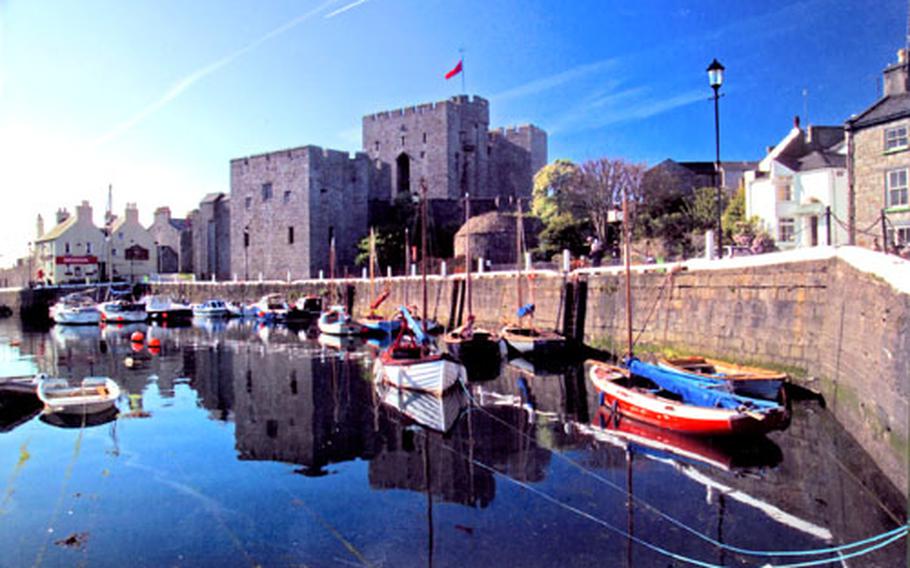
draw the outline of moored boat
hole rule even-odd
[[[256,316],[259,320],[267,322],[282,322],[286,321],[289,309],[289,306],[284,296],[277,293],[272,293],[264,296],[256,303],[252,306],[256,309]]]
[[[73,387],[67,379],[42,377],[38,380],[37,391],[37,396],[45,406],[46,412],[56,412],[68,414],[89,414],[104,411],[114,406],[117,399],[120,395],[120,389],[116,382],[107,377],[86,377],[77,385]]]
[[[231,310],[223,300],[215,299],[210,299],[198,304],[192,305],[192,312],[194,317],[209,317],[213,318],[222,317],[231,317]]]
[[[145,296],[144,301],[148,318],[153,321],[164,322],[172,322],[189,321],[192,317],[193,313],[191,307],[185,304],[173,301],[170,297],[162,295]]]
[[[146,310],[145,304],[136,302],[131,302],[124,300],[115,300],[113,301],[104,302],[99,305],[102,321],[110,323],[129,323],[144,322],[148,317]]]
[[[682,373],[691,374],[703,379],[718,381],[731,386],[733,391],[738,394],[770,400],[775,400],[780,396],[781,390],[789,375],[785,373],[730,363],[698,356],[663,358],[658,360],[658,365],[667,369]]]
[[[467,397],[464,391],[457,389],[452,389],[446,392],[442,397],[429,393],[405,389],[394,388],[386,384],[378,382],[374,384],[379,400],[386,406],[394,409],[412,421],[426,428],[440,432],[445,433],[450,431],[467,405]]]
[[[52,306],[50,310],[50,314],[54,322],[58,324],[71,325],[91,325],[98,324],[101,320],[101,313],[92,298],[83,293],[73,293],[65,296]]]
[[[503,327],[500,333],[502,339],[509,348],[521,356],[541,357],[558,354],[564,351],[566,346],[565,338],[556,332],[517,325],[509,325]]]
[[[786,410],[777,403],[745,397],[717,390],[712,390],[666,373],[651,372],[659,367],[640,363],[636,358],[630,362],[630,370],[591,359],[585,363],[587,377],[603,397],[602,402],[617,416],[621,415],[666,429],[702,436],[723,436],[737,434],[762,434],[782,427],[786,420]]]
[[[327,311],[320,315],[317,324],[319,331],[324,334],[337,335],[343,336],[350,335],[363,335],[366,331],[363,325],[352,319],[343,306],[337,305],[329,307]]]

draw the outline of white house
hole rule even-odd
[[[57,224],[45,234],[39,221],[39,235],[35,242],[35,254],[36,264],[34,277],[39,281],[55,284],[75,282],[98,281],[102,274],[104,236],[92,219],[92,209],[87,201],[83,201],[76,209],[76,215],[69,215],[65,209],[57,210]]]
[[[846,147],[843,126],[810,126],[805,130],[800,128],[798,116],[793,127],[784,139],[771,149],[755,170],[746,173],[744,178],[746,190],[746,217],[759,217],[763,228],[773,236],[778,247],[785,250],[800,247],[847,243],[848,189],[846,163]]]
[[[137,206],[131,203],[126,206],[124,217],[116,219],[110,227],[109,244],[110,263],[113,279],[122,279],[131,282],[140,280],[145,276],[157,273],[157,246],[154,238],[149,231],[140,224]]]

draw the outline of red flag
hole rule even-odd
[[[456,75],[462,72],[463,68],[462,64],[462,60],[460,59],[457,65],[451,70],[445,74],[445,79],[450,79]]]

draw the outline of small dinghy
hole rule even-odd
[[[785,373],[730,363],[698,356],[666,358],[658,360],[658,366],[681,373],[690,374],[703,379],[729,384],[734,392],[741,395],[771,400],[776,400],[780,396],[781,390],[788,377]]]
[[[37,395],[39,399],[45,406],[45,411],[49,413],[78,414],[91,414],[101,412],[113,407],[121,392],[118,384],[108,377],[86,377],[76,386],[71,385],[68,380],[59,378],[49,378],[45,376],[39,379],[37,389]]]
[[[647,365],[632,359],[629,370],[598,361],[588,360],[585,365],[589,379],[603,397],[602,404],[608,406],[614,414],[622,415],[659,427],[685,433],[706,436],[720,436],[740,434],[762,434],[783,427],[786,421],[786,410],[779,404],[709,389],[678,378],[669,373],[661,373],[659,367]]]
[[[324,334],[343,336],[349,336],[362,335],[367,332],[363,325],[352,319],[347,313],[344,307],[339,305],[335,305],[331,307],[319,317],[317,324],[319,331]]]

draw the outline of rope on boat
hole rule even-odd
[[[641,327],[632,344],[633,348],[637,344],[644,332],[647,328],[651,318],[660,302],[668,283],[672,282],[675,271],[672,269],[668,271],[667,277],[664,280],[658,292],[658,296],[655,299],[648,313],[644,322]]]
[[[717,547],[746,556],[783,557],[808,556],[837,553],[887,539],[889,539],[863,551],[856,551],[865,554],[906,536],[910,530],[910,525],[904,524],[889,531],[861,540],[837,546],[797,551],[780,551],[758,550],[743,548],[721,542],[705,534],[662,511],[655,506],[630,493],[624,488],[584,466],[561,452],[550,450],[554,455],[577,468],[578,470],[630,498],[635,502],[681,529]],[[536,443],[535,439],[528,434],[516,428],[506,421],[485,410],[472,395],[465,384],[462,388],[476,408],[518,434]],[[792,568],[815,565],[814,564],[792,564]],[[834,562],[837,558],[825,560],[821,563]],[[844,554],[845,558],[860,555],[854,552],[849,556]]]

